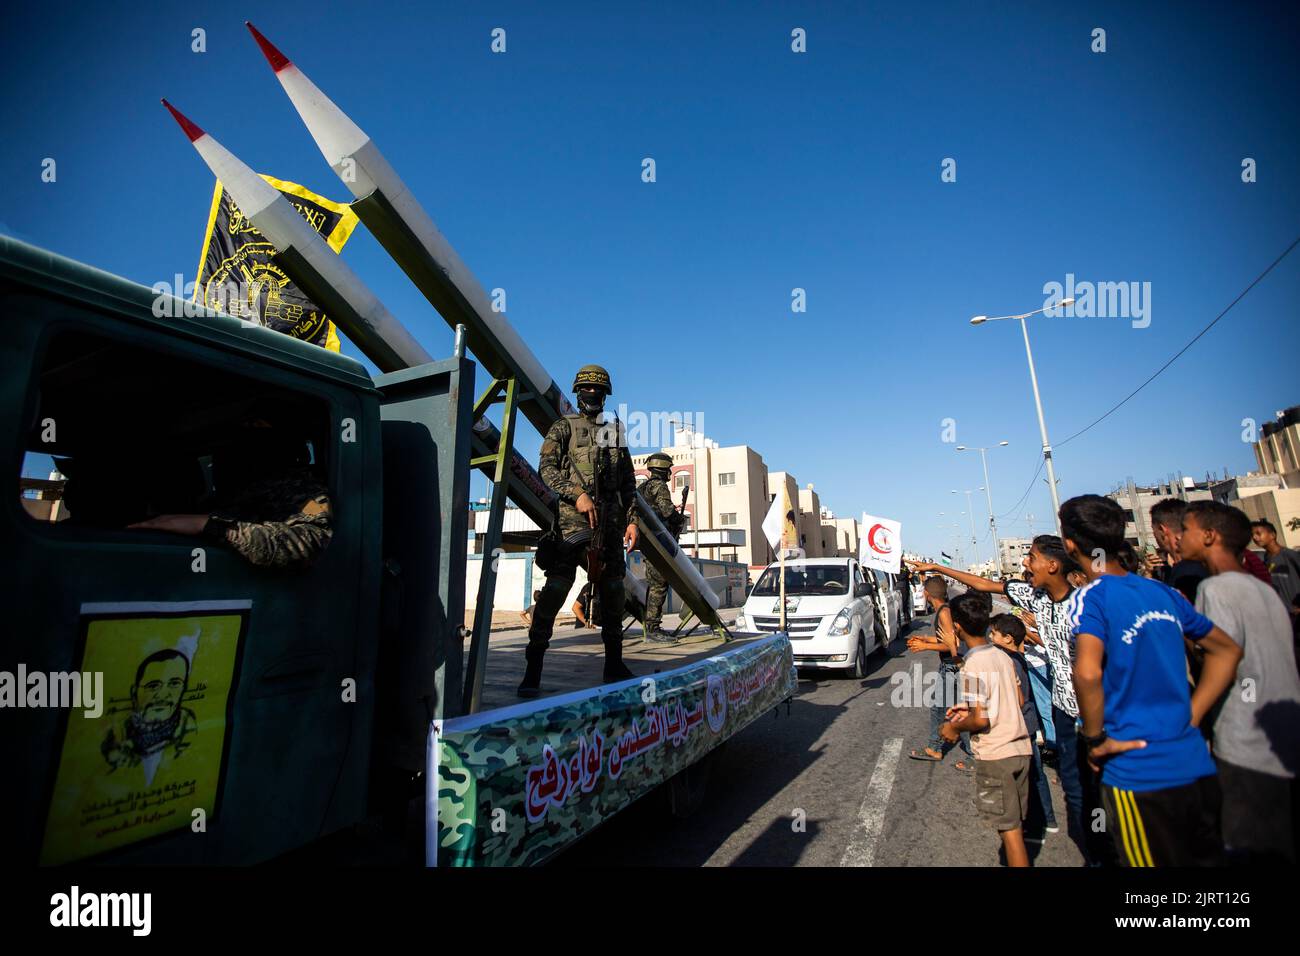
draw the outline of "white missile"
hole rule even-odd
[[[282,194],[164,99],[163,103],[188,137],[191,143],[241,211],[276,249],[287,270],[306,295],[325,311],[385,372],[433,361],[431,356],[321,237],[290,204]]]
[[[303,219],[282,194],[164,99],[164,103],[194,147],[243,213],[277,250],[277,259],[289,276],[348,336],[383,371],[392,371],[433,361],[432,357],[310,225]],[[515,451],[509,463],[516,500],[538,524],[548,522],[552,494],[528,461]],[[487,449],[498,447],[500,434],[495,425],[483,417],[474,428]]]
[[[357,199],[352,208],[408,276],[450,325],[466,324],[470,346],[489,372],[500,379],[516,372],[529,395],[520,408],[543,435],[558,416],[575,413],[572,404],[503,315],[494,311],[486,292],[372,140],[296,66],[250,23],[245,23],[329,165]],[[669,577],[669,581],[705,624],[722,627],[716,611],[721,601],[638,493],[637,497],[644,551]]]
[[[525,390],[552,404],[560,414],[573,413],[572,405],[505,317],[493,309],[491,299],[371,139],[251,23],[245,23],[331,168],[359,201],[353,208],[421,291],[452,326],[462,321],[467,326],[470,347],[492,375],[502,378],[517,370]],[[530,421],[544,431],[539,414],[528,414]],[[520,403],[527,414],[532,401]]]

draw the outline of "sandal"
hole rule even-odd
[[[912,759],[931,762],[941,762],[943,758],[942,755],[935,755],[934,751],[927,747],[920,750],[914,749],[910,750],[909,757]]]
[[[955,769],[961,772],[969,774],[975,772],[974,761],[971,757],[957,760],[954,764]]]

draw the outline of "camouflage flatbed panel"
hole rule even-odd
[[[625,660],[639,677],[613,685],[591,686],[600,679],[602,659],[598,633],[567,633],[552,642],[543,676],[544,699],[520,702],[514,692],[523,670],[522,646],[526,638],[521,631],[517,638],[495,639],[489,658],[487,702],[506,701],[508,706],[457,719],[435,722],[430,733],[426,805],[437,818],[426,821],[426,862],[433,866],[533,865],[541,862],[690,765],[794,693],[797,681],[789,639],[783,634],[756,636],[725,643],[713,639],[664,647],[637,642],[625,648]]]

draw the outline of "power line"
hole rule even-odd
[[[1027,498],[1031,492],[1045,463],[1045,459],[1040,458],[1037,470],[1035,471],[1034,475],[1024,493],[1014,506],[1005,513],[997,515],[1000,518],[1004,518],[1016,512],[1020,506]]]
[[[1104,414],[1082,429],[1060,442],[1056,443],[1057,447],[1063,446],[1086,432],[1107,418],[1140,392],[1156,378],[1203,336],[1261,281],[1300,243],[1300,237],[1298,237],[1224,309],[1207,325],[1160,368],[1132,392]]]

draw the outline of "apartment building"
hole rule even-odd
[[[682,547],[698,556],[737,561],[743,564],[768,563],[771,553],[761,528],[768,504],[767,469],[760,454],[747,445],[722,447],[692,429],[679,427],[675,433],[673,446],[661,449],[673,459],[670,483],[675,503],[680,503],[681,489],[689,484],[690,490],[686,511],[688,521],[681,537]],[[647,453],[632,456],[639,482],[648,476]]]
[[[1253,445],[1260,472],[1232,479],[1234,485],[1228,502],[1242,509],[1253,520],[1268,520],[1277,530],[1279,540],[1285,547],[1300,548],[1300,406],[1294,406],[1277,414],[1275,421],[1262,425],[1260,439]]]
[[[1032,538],[1013,537],[1000,539],[999,565],[1005,575],[1019,576],[1023,570],[1023,562],[1032,547]]]
[[[1266,423],[1261,427],[1259,440],[1254,443],[1254,451],[1261,473],[1281,476],[1289,489],[1300,489],[1300,406],[1294,406],[1277,413],[1275,421]]]
[[[1209,500],[1214,498],[1208,482],[1198,483],[1189,477],[1181,477],[1151,486],[1138,486],[1130,479],[1127,484],[1111,492],[1106,496],[1116,501],[1125,511],[1126,520],[1125,537],[1128,543],[1138,550],[1156,546],[1150,515],[1152,506],[1167,498],[1179,498],[1185,501]]]
[[[798,524],[800,535],[800,542],[806,557],[822,557],[827,556],[824,551],[821,521],[821,503],[813,484],[809,483],[805,487],[798,490]]]
[[[821,510],[820,521],[822,528],[822,544],[823,556],[834,557],[857,557],[861,531],[860,522],[855,518],[838,518],[828,509],[824,507]]]
[[[767,476],[768,500],[769,507],[783,487],[798,517],[799,507],[799,490],[797,481],[792,474],[782,471],[770,471]],[[775,554],[770,547],[765,547],[766,556],[761,563],[765,565],[775,559]],[[760,544],[767,545],[765,537]],[[802,526],[796,521],[797,526]]]

